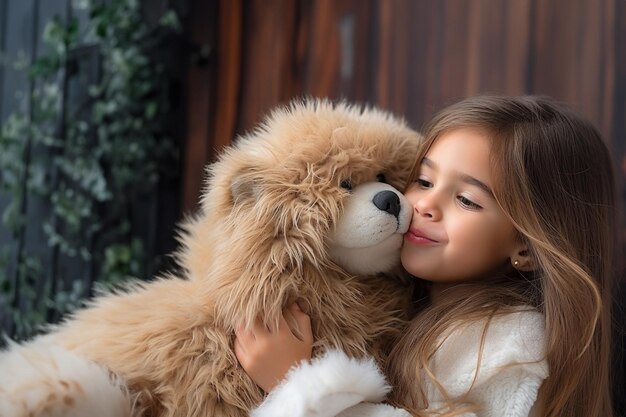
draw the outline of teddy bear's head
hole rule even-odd
[[[412,210],[401,193],[415,164],[419,135],[407,127],[404,122],[380,110],[321,100],[294,102],[288,107],[277,109],[255,130],[236,140],[209,169],[209,176],[200,214],[187,224],[181,261],[193,278],[216,273],[214,266],[229,263],[239,265],[239,274],[256,274],[259,280],[279,274],[301,274],[303,270],[323,270],[340,266],[352,274],[373,274],[386,271],[398,264],[402,236],[408,229]]]

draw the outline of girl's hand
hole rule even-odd
[[[298,329],[291,330],[283,314],[280,319],[279,329],[275,332],[270,332],[258,318],[250,330],[246,330],[240,327],[236,332],[236,336],[234,344],[234,351],[241,365],[246,372],[265,392],[269,392],[283,379],[290,368],[304,360],[309,360],[312,354],[313,338],[311,327],[310,317],[303,312],[295,302],[289,309],[295,320]]]

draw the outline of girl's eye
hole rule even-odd
[[[426,179],[418,178],[417,181],[416,181],[421,188],[432,188],[432,183]]]
[[[458,196],[457,198],[461,205],[467,208],[477,210],[482,208],[481,206],[475,203],[467,198],[463,196]]]

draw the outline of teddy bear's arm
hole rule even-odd
[[[132,413],[132,402],[122,381],[96,364],[74,353],[57,346],[47,344],[45,339],[38,339],[34,342],[22,345],[10,342],[7,350],[0,352],[0,417],[34,417],[53,416],[76,417],[88,416],[93,417],[130,417]]]
[[[349,408],[337,415],[337,417],[412,417],[406,410],[394,407],[386,404],[363,402]]]
[[[374,404],[383,400],[390,388],[372,359],[364,360],[351,359],[339,350],[332,350],[308,363],[303,363],[296,368],[292,368],[283,382],[271,392],[262,404],[251,413],[251,417],[294,417],[355,417],[411,417],[406,411],[382,404]]]

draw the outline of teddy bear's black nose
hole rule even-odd
[[[374,205],[381,210],[389,213],[398,218],[400,211],[400,200],[397,194],[389,190],[385,190],[378,193],[374,196],[373,201]]]

